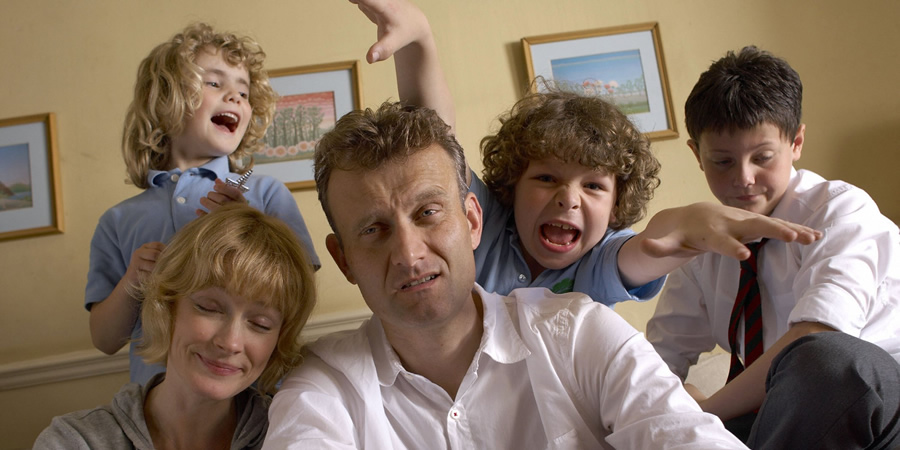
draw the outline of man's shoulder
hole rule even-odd
[[[359,354],[360,350],[370,353],[367,332],[368,327],[371,319],[364,321],[359,327],[355,329],[339,331],[327,334],[319,338],[314,342],[307,345],[307,350],[321,356],[339,356]]]
[[[585,317],[590,315],[600,320],[615,319],[621,318],[611,308],[595,301],[588,295],[578,292],[573,292],[557,294],[545,288],[539,287],[517,288],[507,296],[503,297],[508,307],[520,311],[519,316],[535,325],[539,323],[556,319],[569,318],[573,321],[580,322]]]
[[[527,287],[515,289],[504,298],[507,303],[511,302],[541,311],[552,312],[567,309],[576,308],[580,306],[594,303],[588,295],[578,292],[573,292],[557,294],[544,287]]]
[[[305,355],[303,364],[292,372],[292,375],[307,376],[313,373],[321,372],[352,373],[360,372],[360,365],[372,365],[372,351],[368,334],[371,323],[370,319],[363,322],[357,329],[340,331],[328,334],[307,345],[304,350]]]

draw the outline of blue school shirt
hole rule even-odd
[[[151,170],[148,175],[149,187],[139,194],[112,207],[102,215],[91,242],[90,263],[85,298],[85,307],[89,311],[94,303],[102,301],[108,296],[125,273],[133,252],[145,243],[156,241],[167,243],[176,231],[197,217],[195,211],[203,208],[198,201],[213,190],[215,179],[238,178],[238,174],[228,171],[228,156],[221,156],[204,165],[182,172],[179,168],[167,171]],[[268,215],[281,219],[294,231],[304,246],[314,266],[318,268],[320,264],[302,216],[292,195],[282,182],[272,177],[254,174],[245,183],[250,189],[244,196],[250,204]],[[129,352],[131,381],[143,384],[155,374],[166,370],[163,366],[146,364],[136,353],[137,341],[142,335],[141,321],[139,316],[132,332]]]
[[[514,218],[513,209],[502,205],[479,178],[473,172],[470,190],[478,199],[483,211],[483,228],[481,241],[475,252],[477,282],[487,291],[507,295],[514,289],[524,287],[545,287],[556,293],[579,292],[587,294],[595,301],[612,307],[616,303],[627,300],[646,301],[656,296],[664,284],[665,276],[630,290],[626,288],[618,272],[617,255],[622,245],[635,234],[631,229],[616,230],[608,229],[601,241],[580,259],[571,265],[562,269],[546,269],[536,279],[532,277],[522,252]]]

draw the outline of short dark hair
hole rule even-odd
[[[328,184],[333,170],[374,170],[389,162],[403,161],[416,152],[437,144],[447,152],[455,166],[461,206],[468,191],[467,178],[467,167],[463,149],[452,134],[449,126],[431,109],[398,103],[385,102],[376,111],[371,109],[352,111],[338,120],[333,129],[324,135],[317,144],[315,154],[315,179],[319,200],[333,232],[340,238],[332,216],[327,197]]]
[[[786,61],[754,46],[746,46],[737,53],[730,51],[722,58],[712,64],[709,69],[700,76],[685,104],[685,119],[688,132],[691,138],[698,142],[703,131],[719,132],[749,129],[766,122],[771,123],[779,128],[783,136],[792,139],[799,129],[801,117],[802,85],[799,75]]]
[[[512,207],[515,195],[515,186],[531,162],[551,157],[567,162],[574,162],[589,168],[605,171],[615,177],[616,199],[614,218],[609,225],[611,229],[621,229],[630,226],[642,218],[655,189],[659,184],[660,163],[652,153],[649,141],[616,106],[600,98],[555,89],[544,93],[529,94],[515,104],[509,112],[500,117],[501,126],[496,134],[485,137],[481,142],[484,170],[482,179],[502,204]]]

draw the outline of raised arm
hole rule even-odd
[[[377,42],[370,47],[366,57],[368,63],[373,63],[394,57],[399,96],[400,100],[409,104],[428,107],[436,111],[443,120],[455,130],[455,110],[450,92],[440,64],[435,43],[428,20],[422,11],[412,4],[404,0],[351,0],[377,27]]]
[[[618,254],[618,267],[623,280],[629,286],[639,286],[663,276],[701,253],[713,252],[741,260],[750,257],[750,252],[744,244],[764,237],[788,242],[811,243],[821,238],[822,232],[805,226],[727,206],[710,203],[696,203],[691,205],[661,211],[652,217],[645,230],[623,245]]]

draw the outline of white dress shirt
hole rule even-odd
[[[428,379],[405,370],[386,338],[380,321],[375,317],[355,331],[327,336],[314,343],[303,364],[284,381],[269,410],[270,424],[264,449],[348,448],[381,449],[429,448],[478,449],[576,449],[609,448],[632,449],[697,448],[747,448],[726,430],[717,417],[702,412],[644,338],[612,310],[577,292],[557,296],[542,288],[515,289],[508,297],[487,293],[477,285],[475,291],[484,304],[483,339],[454,399]]]
[[[770,240],[762,249],[757,263],[762,305],[764,349],[768,349],[796,322],[819,322],[878,345],[900,362],[900,234],[896,225],[881,214],[873,200],[861,189],[840,181],[828,181],[808,170],[792,170],[792,178],[785,194],[770,216],[805,225],[825,232],[822,239],[809,245]],[[703,254],[670,275],[647,329],[648,338],[673,371],[683,378],[702,352],[710,350],[717,344],[730,351],[727,336],[730,316],[737,292],[740,269],[737,260],[716,254]],[[738,331],[739,349],[743,349],[743,322]]]

